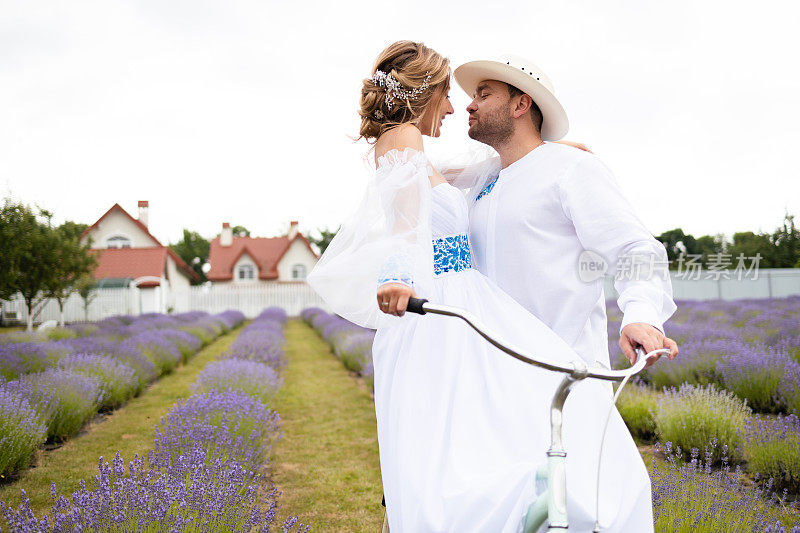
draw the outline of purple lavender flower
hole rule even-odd
[[[239,359],[229,358],[209,363],[200,373],[191,390],[196,393],[201,393],[214,390],[219,391],[239,391],[259,399],[266,404],[268,404],[282,384],[282,380],[274,369],[264,363]]]
[[[251,470],[257,470],[266,458],[271,443],[280,436],[280,417],[256,398],[238,391],[211,391],[203,394],[195,394],[186,401],[177,403],[156,429],[156,438],[151,462],[163,466],[169,465],[180,455],[191,455],[190,450],[200,447],[208,457],[215,456],[235,459]]]
[[[722,469],[712,470],[711,466],[715,456],[720,454],[718,443],[712,442],[704,448],[705,452],[702,459],[698,448],[685,456],[679,448],[675,449],[671,442],[656,445],[657,455],[666,455],[667,462],[660,462],[654,457],[651,469],[653,508],[656,531],[688,532],[693,531],[785,531],[780,523],[776,524],[768,504],[784,506],[771,487],[764,488],[749,486],[743,480],[742,473],[738,469],[731,471],[722,451]],[[789,507],[789,511],[797,518],[797,509]]]
[[[69,339],[52,343],[61,347],[70,354],[97,354],[107,356],[133,369],[137,380],[137,395],[149,383],[156,379],[156,368],[154,363],[150,360],[134,345],[106,340],[100,337],[88,336],[75,339]]]
[[[331,314],[317,308],[308,308],[301,313],[301,317],[310,325],[327,341],[335,355],[342,360],[345,367],[363,376],[372,389],[374,383],[373,378],[374,370],[372,360],[372,346],[374,339],[375,331],[352,323],[336,315]]]
[[[763,480],[772,480],[776,489],[786,489],[795,494],[800,492],[800,452],[800,420],[795,414],[784,417],[780,416],[776,418],[770,418],[754,417],[746,426],[744,449],[749,471],[756,474]]]
[[[134,370],[129,366],[111,357],[94,354],[76,354],[62,358],[58,364],[58,368],[66,369],[84,375],[97,377],[102,384],[103,394],[100,406],[105,408],[119,406],[130,398],[137,392],[138,384]]]
[[[711,441],[715,441],[726,447],[728,456],[737,461],[741,459],[741,446],[743,438],[741,431],[751,412],[744,402],[728,391],[718,390],[712,385],[701,387],[685,384],[678,389],[666,389],[664,394],[658,399],[658,407],[654,410],[653,415],[657,435],[662,442],[669,441],[687,450],[700,449]],[[718,449],[713,458],[716,462],[721,459],[721,453]]]
[[[37,412],[30,404],[27,397],[15,388],[0,384],[0,475],[7,475],[27,466],[34,452],[47,439],[47,426]]]
[[[102,386],[102,382],[96,377],[79,374],[70,370],[52,368],[36,374],[26,375],[22,379],[31,389],[35,398],[48,398],[53,397],[57,398],[57,403],[49,403],[45,408],[41,409],[34,402],[33,406],[47,418],[48,430],[48,436],[57,439],[64,439],[71,436],[79,430],[87,420],[97,412],[105,393]]]
[[[133,347],[139,350],[149,359],[154,363],[158,375],[162,375],[170,372],[175,368],[181,359],[181,353],[165,332],[155,329],[149,329],[136,334],[122,342],[123,346]]]
[[[211,391],[205,394],[197,394],[175,406],[157,427],[154,449],[146,457],[135,457],[126,468],[119,454],[109,465],[100,458],[99,471],[92,490],[82,483],[69,500],[57,494],[55,486],[51,490],[54,502],[51,513],[52,525],[47,517],[37,520],[23,491],[21,508],[13,510],[0,501],[0,512],[13,531],[158,530],[181,531],[187,530],[247,532],[255,530],[265,533],[272,530],[277,513],[277,489],[268,489],[263,467],[271,442],[280,435],[280,418],[259,400],[244,393]],[[254,322],[244,333],[252,329],[253,338],[268,331],[267,339],[273,339],[276,334],[281,338],[280,326],[286,318],[272,311]],[[255,369],[277,379],[275,371],[265,364],[229,357],[220,362],[229,367]],[[306,532],[310,529],[291,517],[280,526],[281,531]],[[106,328],[129,327],[135,320],[120,319],[110,321]],[[151,324],[155,317],[147,317]]]
[[[7,380],[14,379],[22,375],[43,370],[48,366],[48,355],[46,350],[42,343],[34,342],[20,342],[16,343],[0,344],[0,376],[2,376]]]
[[[786,354],[765,346],[742,345],[728,357],[718,362],[717,369],[724,387],[733,392],[740,398],[745,399],[754,410],[761,412],[777,412],[786,410],[786,406],[779,393],[780,383],[793,366],[800,366]]]

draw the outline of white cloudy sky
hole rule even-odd
[[[361,158],[368,148],[351,140],[359,128],[356,111],[360,85],[382,47],[397,39],[421,40],[450,57],[454,64],[509,52],[529,57],[549,74],[571,119],[570,139],[587,143],[612,169],[648,228],[656,234],[676,226],[695,234],[775,229],[786,211],[800,215],[800,164],[795,154],[800,143],[800,70],[798,66],[800,10],[793,1],[616,0],[526,1],[312,1],[242,0],[62,1],[0,0],[0,193],[55,211],[57,218],[91,223],[116,201],[135,214],[137,199],[150,200],[151,229],[163,241],[176,242],[185,227],[213,237],[223,221],[244,225],[260,236],[275,235],[297,218],[303,230],[338,225],[359,198],[367,174]],[[466,98],[455,85],[451,94],[456,113],[445,121],[442,138],[429,144],[429,150],[444,153],[462,150],[466,143]]]

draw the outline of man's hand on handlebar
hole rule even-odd
[[[410,287],[401,283],[388,283],[378,288],[377,295],[377,299],[379,308],[382,312],[396,316],[403,316],[407,308],[409,298],[416,297],[415,291]]]
[[[639,322],[626,325],[622,330],[619,344],[623,352],[633,366],[637,358],[635,351],[635,346],[641,346],[646,353],[663,348],[667,348],[671,351],[668,357],[671,361],[676,357],[679,351],[677,344],[675,341],[665,336],[661,331],[649,324]],[[660,358],[660,354],[649,359],[645,369],[655,363]]]

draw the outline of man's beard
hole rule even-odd
[[[478,119],[468,131],[469,137],[492,147],[501,146],[507,143],[510,139],[513,133],[513,120],[506,110],[500,107],[493,112]]]

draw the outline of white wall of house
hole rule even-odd
[[[301,239],[295,239],[277,265],[278,275],[279,273],[278,281],[303,281],[305,276],[298,278],[293,276],[294,267],[301,264],[305,269],[305,275],[309,274],[318,260]]]
[[[167,255],[167,278],[169,279],[171,287],[175,290],[182,290],[187,289],[191,285],[191,281],[188,275],[182,270],[178,266],[175,260],[169,255]]]
[[[188,294],[191,284],[190,279],[183,270],[180,269],[175,261],[171,256],[167,255],[167,264],[166,268],[167,276],[171,289],[167,298],[166,305],[167,311],[187,308],[188,304]]]
[[[126,237],[130,242],[130,246],[133,248],[158,246],[158,244],[137,225],[120,211],[115,210],[100,222],[97,227],[93,228],[87,236],[91,241],[93,248],[106,248],[108,239],[117,236]]]
[[[257,283],[259,280],[259,270],[257,265],[251,256],[246,252],[244,252],[234,266],[233,273],[233,282],[239,284]],[[252,278],[240,278],[240,270],[242,267],[252,270]]]

